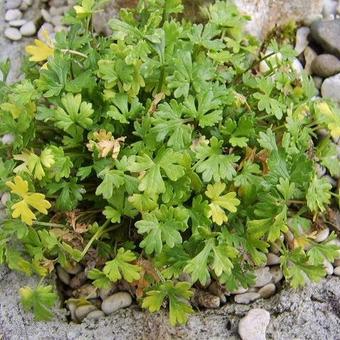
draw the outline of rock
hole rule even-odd
[[[85,272],[82,271],[75,275],[70,281],[69,286],[74,289],[80,288],[86,281],[87,280],[87,276],[86,276]]]
[[[322,85],[323,79],[320,77],[314,76],[313,78],[315,86],[318,90],[320,90]]]
[[[130,295],[126,292],[118,292],[106,298],[103,302],[101,307],[103,312],[108,315],[122,308],[124,308],[130,306],[132,302],[132,299]]]
[[[62,24],[63,17],[61,16],[53,16],[51,20],[51,23],[55,26],[61,26]]]
[[[268,266],[275,265],[279,264],[280,262],[280,257],[277,255],[273,253],[268,253],[267,256],[267,264]]]
[[[300,61],[296,58],[294,58],[291,65],[293,71],[294,70],[298,76],[301,76],[303,71],[303,67]]]
[[[334,18],[336,14],[337,5],[337,1],[333,0],[324,0],[324,6],[322,12],[324,18]]]
[[[268,298],[275,294],[276,290],[276,288],[275,284],[271,283],[268,284],[264,286],[260,289],[259,289],[258,293],[260,294],[262,298]]]
[[[12,134],[9,133],[4,135],[3,136],[1,140],[3,144],[8,145],[12,145],[15,140],[15,136]]]
[[[242,340],[266,340],[266,329],[270,321],[270,315],[268,311],[261,309],[256,308],[249,311],[245,317],[240,320],[238,328],[238,332]]]
[[[70,285],[70,280],[71,280],[70,276],[61,266],[57,266],[56,270],[58,277],[60,280],[62,282],[67,285]]]
[[[6,10],[5,19],[6,21],[10,21],[17,20],[21,19],[23,15],[21,11],[17,9],[11,9],[7,11]]]
[[[308,36],[310,32],[310,28],[308,27],[301,27],[297,29],[296,36],[295,51],[296,51],[298,55],[302,53],[308,45]]]
[[[340,19],[336,19],[329,21],[317,21],[312,23],[311,28],[311,35],[314,41],[320,45],[327,52],[335,55],[340,58]]]
[[[105,313],[103,311],[99,310],[95,310],[93,311],[88,314],[87,314],[86,318],[90,320],[97,320],[102,318],[105,317]]]
[[[217,296],[205,291],[199,290],[201,289],[196,289],[194,295],[192,299],[192,302],[195,306],[202,307],[210,309],[215,309],[220,307],[220,298]]]
[[[21,4],[21,0],[7,0],[5,3],[5,8],[8,9],[17,9]]]
[[[74,263],[70,263],[67,267],[64,268],[69,274],[74,275],[78,274],[83,268],[79,263],[75,262]]]
[[[269,267],[262,267],[264,268],[259,268],[254,271],[255,277],[256,275],[256,280],[254,286],[257,287],[262,287],[272,281],[272,275],[269,269]]]
[[[20,32],[17,28],[11,27],[9,27],[5,29],[4,34],[5,37],[13,41],[17,41],[21,39],[22,37],[21,33]]]
[[[315,238],[314,241],[319,243],[325,241],[328,237],[330,232],[329,228],[326,228],[317,233]]]
[[[247,292],[247,293],[235,295],[234,299],[236,303],[241,304],[248,304],[260,298],[262,296],[257,292]]]
[[[20,27],[26,23],[26,20],[22,19],[18,19],[20,20],[14,20],[9,22],[9,25],[13,27]]]
[[[317,57],[317,53],[310,47],[308,45],[304,51],[305,65],[304,69],[307,74],[311,74],[312,72],[311,67],[313,60]]]
[[[49,3],[50,7],[59,7],[64,6],[64,5],[66,1],[62,0],[53,0],[49,1]]]
[[[37,34],[39,40],[44,41],[42,42],[47,42],[46,40],[45,33],[46,35],[46,31],[50,37],[53,37],[54,31],[53,25],[52,25],[49,23],[44,23],[40,28]]]
[[[23,36],[31,36],[35,34],[36,32],[36,28],[35,24],[31,21],[29,21],[20,28],[20,31]]]
[[[334,262],[334,267],[339,267],[340,265],[340,259],[336,259]]]
[[[34,0],[23,0],[23,4],[24,2],[27,6],[31,6],[32,5]]]
[[[221,303],[226,303],[226,289],[222,286],[216,281],[213,281],[208,288],[208,291],[212,294],[219,297]]]
[[[236,290],[229,293],[233,295],[240,294],[242,294],[248,291],[250,289],[246,288],[245,288],[241,286]]]
[[[259,70],[262,74],[267,72],[270,71],[271,67],[274,67],[278,65],[282,59],[282,54],[280,53],[276,53],[271,56],[270,57],[269,55],[273,53],[271,50],[267,50],[264,56],[269,56],[265,60],[262,60],[259,64]]]
[[[321,54],[316,57],[313,61],[311,65],[312,74],[325,78],[332,76],[340,72],[340,60],[336,57],[330,54]]]
[[[100,288],[99,291],[99,295],[102,300],[106,299],[109,296],[113,294],[116,290],[116,285],[114,284],[112,284],[112,286],[108,288]]]
[[[98,297],[99,297],[98,288],[94,286],[91,284],[88,283],[81,286],[81,287],[73,291],[73,296],[76,298],[95,299]]]
[[[324,80],[322,85],[321,87],[321,91],[322,97],[332,99],[337,102],[340,102],[340,73],[337,74]]]
[[[334,268],[333,274],[337,276],[340,276],[340,266],[338,266]]]
[[[328,275],[332,275],[334,270],[333,266],[332,265],[329,261],[325,259],[323,263],[324,268],[327,274]]]
[[[29,6],[24,2],[23,1],[19,8],[21,11],[25,12],[28,8]]]
[[[51,8],[50,6],[49,13],[52,17],[56,17],[60,16],[64,14],[65,8],[63,7],[56,7],[52,6]]]
[[[6,192],[4,192],[1,197],[1,203],[3,206],[7,206],[6,205],[9,200],[11,196],[10,193]]]
[[[69,308],[70,314],[72,321],[77,321],[77,319],[75,315],[75,311],[77,308],[77,306],[75,302],[73,302],[67,301],[66,303],[68,310]]]
[[[281,266],[273,266],[270,268],[270,272],[272,276],[272,281],[275,285],[276,284],[281,281],[283,277],[283,273],[281,268],[279,267]]]
[[[48,11],[45,9],[41,9],[41,14],[43,18],[46,22],[51,22],[52,18]]]
[[[82,321],[89,313],[97,310],[97,309],[94,305],[90,304],[86,304],[88,305],[83,305],[76,308],[75,313],[75,317],[80,321]]]

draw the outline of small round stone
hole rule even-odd
[[[87,281],[87,277],[84,271],[82,271],[75,275],[70,281],[69,286],[74,289],[78,289],[79,288]]]
[[[302,53],[308,45],[308,36],[310,32],[310,28],[308,27],[300,27],[299,29],[298,27],[296,34],[296,38],[295,51],[296,51],[298,55]]]
[[[23,0],[23,4],[24,2],[27,6],[31,6],[32,5],[34,0]]]
[[[267,256],[267,265],[270,266],[280,264],[280,257],[277,255],[273,253],[268,253]]]
[[[52,25],[49,23],[44,23],[40,28],[37,34],[39,40],[44,41],[42,42],[47,42],[45,37],[46,33],[51,37],[53,36],[54,30],[53,25]]]
[[[35,34],[36,32],[36,28],[35,24],[31,21],[29,21],[20,28],[20,31],[23,36],[31,36]]]
[[[106,298],[103,302],[101,307],[103,312],[106,314],[110,314],[122,308],[124,308],[130,306],[132,302],[132,299],[129,293],[125,292],[118,292]]]
[[[304,69],[307,74],[311,74],[312,73],[311,66],[313,61],[317,56],[317,54],[311,47],[307,46],[304,51],[305,66]]]
[[[247,288],[245,288],[241,286],[239,288],[234,291],[230,292],[230,294],[234,295],[246,293],[249,289]]]
[[[298,76],[302,76],[301,75],[303,71],[303,67],[300,61],[296,58],[294,58],[291,65],[292,70],[295,71]]]
[[[98,320],[104,317],[105,317],[105,313],[103,311],[99,310],[95,310],[91,312],[86,316],[87,319],[92,320]]]
[[[256,280],[254,286],[257,287],[262,287],[269,283],[272,279],[272,275],[269,269],[269,267],[262,267],[264,268],[260,268],[256,269],[254,273],[256,277]]]
[[[17,28],[11,27],[9,27],[5,29],[4,33],[5,37],[13,41],[17,41],[21,39],[22,37],[21,33],[20,32]]]
[[[9,201],[11,196],[10,193],[6,192],[2,194],[1,199],[1,204],[4,206],[6,206],[7,202]]]
[[[74,275],[78,274],[82,269],[82,267],[79,263],[75,262],[70,264],[64,268],[69,274]]]
[[[338,73],[338,74],[331,77],[325,79],[321,87],[321,91],[322,97],[327,98],[333,99],[335,101],[340,102],[340,73]]]
[[[20,7],[21,3],[21,0],[7,0],[5,3],[5,8],[8,9],[15,9],[19,7]]]
[[[3,135],[2,140],[1,140],[3,144],[8,145],[14,144],[13,143],[15,140],[15,136],[12,134],[8,133],[8,134]]]
[[[77,298],[96,299],[98,296],[99,298],[98,288],[89,283],[86,283],[77,289],[73,291],[73,296]]]
[[[23,19],[18,19],[20,20],[14,20],[9,22],[9,25],[13,27],[20,27],[24,25],[27,21]]]
[[[17,9],[11,9],[7,11],[6,10],[5,19],[6,21],[10,21],[17,20],[21,19],[23,15],[21,11]]]
[[[45,9],[41,9],[41,14],[43,18],[46,22],[51,22],[52,18],[48,11]]]
[[[60,280],[60,281],[67,285],[71,284],[70,283],[70,279],[71,280],[70,276],[61,266],[57,266],[56,271],[58,276]]]
[[[334,270],[333,266],[332,265],[329,261],[325,259],[323,263],[324,268],[327,274],[328,275],[332,275]]]
[[[338,267],[334,268],[333,274],[337,276],[340,276],[340,266],[336,266]]]
[[[75,317],[80,321],[81,321],[90,313],[97,310],[97,308],[93,305],[89,304],[87,305],[83,305],[76,308],[75,313]]]
[[[314,83],[316,88],[319,90],[321,89],[322,84],[323,80],[322,78],[317,76],[313,76]]]
[[[330,54],[321,54],[316,57],[313,61],[311,65],[312,73],[317,76],[319,76],[323,78],[326,78],[334,75],[340,72],[340,60],[336,57]]]
[[[55,26],[61,26],[62,24],[62,18],[63,20],[62,16],[53,16],[51,19],[51,23]]]
[[[234,299],[236,303],[241,304],[248,304],[260,298],[262,296],[257,292],[247,292],[247,293],[235,295]]]
[[[322,230],[323,231],[318,232],[315,238],[315,242],[319,242],[318,243],[325,241],[328,237],[330,232],[329,228],[326,228]]]
[[[238,332],[242,340],[266,340],[266,329],[269,323],[270,319],[270,313],[266,310],[256,308],[258,309],[253,309],[249,311],[247,315],[240,320],[238,328]]]
[[[272,281],[275,285],[276,284],[281,281],[283,277],[283,273],[281,268],[279,267],[281,266],[273,266],[270,268],[270,272],[272,276]]]
[[[275,284],[271,283],[268,284],[261,288],[258,292],[261,296],[263,298],[268,298],[275,294],[276,290],[276,288]]]

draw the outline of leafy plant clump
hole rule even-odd
[[[3,143],[0,147],[0,190],[10,196],[6,206],[9,218],[3,221],[0,231],[0,263],[5,263],[13,270],[47,277],[58,264],[66,268],[80,261],[87,269],[88,277],[96,287],[107,287],[122,279],[136,289],[136,298],[143,308],[156,311],[168,301],[171,324],[184,323],[193,310],[189,302],[193,286],[216,280],[230,291],[249,286],[254,282],[253,269],[266,264],[266,255],[271,245],[279,249],[284,276],[296,288],[310,280],[318,280],[326,274],[322,262],[336,258],[338,249],[331,241],[337,236],[333,233],[322,244],[314,241],[316,230],[329,224],[329,210],[339,205],[338,194],[325,178],[317,175],[319,162],[334,176],[340,176],[340,165],[332,138],[340,137],[340,112],[336,107],[315,97],[316,91],[310,78],[295,72],[290,65],[295,52],[289,47],[270,43],[270,49],[281,56],[272,64],[272,54],[267,55],[269,70],[264,75],[258,72],[258,44],[242,30],[246,20],[229,1],[218,1],[205,9],[206,24],[193,24],[181,18],[183,7],[180,0],[142,0],[135,9],[121,10],[120,19],[112,19],[109,24],[113,33],[107,38],[92,33],[91,19],[100,4],[93,0],[82,0],[64,19],[70,26],[69,32],[59,32],[54,40],[36,41],[26,49],[30,56],[25,67],[25,79],[10,86],[2,81],[0,89],[0,133]],[[37,288],[25,287],[20,291],[25,308],[34,310],[38,319],[51,316],[49,310],[57,298],[51,287],[41,283]],[[326,131],[321,142],[316,133],[320,129]],[[183,282],[183,272],[192,279]],[[13,137],[14,143],[7,146],[9,136]],[[8,64],[1,67],[5,77]]]

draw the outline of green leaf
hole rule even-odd
[[[319,211],[325,211],[325,205],[330,203],[331,196],[330,191],[332,187],[325,177],[319,178],[315,175],[308,188],[306,197],[308,206],[311,211],[315,213]]]

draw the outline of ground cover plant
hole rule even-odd
[[[340,165],[333,139],[340,137],[340,110],[331,103],[317,98],[313,81],[305,75],[297,73],[290,65],[295,52],[288,46],[270,42],[271,54],[261,57],[257,42],[242,30],[246,20],[229,1],[219,1],[205,8],[206,24],[194,24],[181,17],[183,7],[180,0],[141,0],[136,8],[121,11],[119,19],[112,19],[109,24],[113,32],[109,37],[98,36],[92,31],[91,18],[102,4],[93,0],[83,0],[64,18],[71,30],[58,33],[55,40],[36,41],[26,49],[29,58],[25,66],[25,79],[13,85],[0,84],[0,134],[3,138],[0,147],[0,191],[7,193],[7,216],[0,230],[0,262],[13,270],[42,276],[38,287],[23,287],[20,291],[24,308],[33,310],[38,320],[52,317],[50,309],[56,302],[58,296],[46,279],[58,264],[66,268],[78,261],[84,265],[88,277],[96,287],[107,287],[121,279],[136,289],[136,300],[144,308],[155,312],[168,303],[171,324],[185,323],[193,310],[189,302],[193,287],[215,280],[231,291],[253,285],[253,269],[265,264],[269,248],[275,245],[280,251],[281,266],[286,278],[294,288],[325,276],[324,259],[334,260],[339,249],[331,241],[337,236],[333,233],[322,243],[314,242],[315,232],[332,223],[328,214],[339,206],[339,194],[325,178],[318,175],[317,168],[321,163],[332,176],[340,176]],[[268,60],[268,71],[262,75],[257,71],[260,58]],[[3,63],[1,67],[5,79],[9,64]],[[183,273],[190,277],[190,281],[182,281]],[[316,133],[323,130],[322,140]]]

